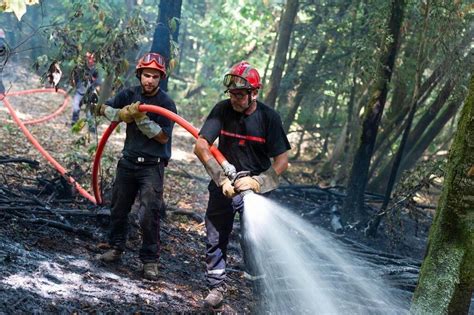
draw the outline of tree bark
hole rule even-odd
[[[283,128],[287,134],[295,118],[302,101],[308,89],[314,85],[314,79],[312,80],[311,78],[317,71],[319,65],[322,59],[328,48],[326,39],[324,40],[320,47],[311,64],[306,67],[303,71],[301,83],[298,88],[293,103],[290,107],[289,111],[285,118],[283,122]]]
[[[386,38],[383,39],[381,48],[382,54],[377,76],[370,99],[365,111],[365,116],[362,123],[362,131],[360,140],[360,144],[355,154],[347,187],[347,196],[344,202],[342,215],[345,222],[353,222],[355,218],[360,219],[365,218],[364,199],[364,194],[367,183],[370,160],[372,156],[378,128],[385,104],[390,80],[392,75],[400,36],[400,28],[403,20],[405,0],[393,0],[391,8],[391,15],[388,24],[388,37],[392,38],[391,42]]]
[[[413,151],[416,147],[417,141],[422,138],[423,134],[426,132],[429,125],[434,123],[433,118],[434,120],[440,110],[445,104],[453,89],[454,85],[453,81],[448,80],[436,99],[427,111],[418,122],[412,133],[410,135],[406,147]],[[393,165],[394,158],[392,158],[389,163],[385,164],[381,169],[376,177],[371,181],[370,186],[374,188],[375,191],[381,191],[385,188],[386,180],[389,176],[390,172],[390,165]],[[432,135],[427,138],[434,139],[441,129],[433,131]],[[400,172],[404,172],[404,170],[406,156],[402,161],[402,165]],[[387,156],[386,150],[379,152],[380,156],[379,157]],[[418,160],[410,160],[410,164],[414,164]],[[418,158],[422,156],[423,151],[418,155],[417,153]],[[424,145],[422,146],[425,150],[428,147]],[[379,161],[377,159],[373,164]],[[439,127],[442,128],[443,124]]]
[[[290,39],[296,15],[298,11],[299,0],[288,0],[286,6],[279,29],[279,37],[275,57],[274,64],[270,79],[270,88],[266,96],[265,101],[266,104],[274,109],[283,72],[286,62],[286,56],[287,56]]]
[[[439,116],[436,120],[434,120],[430,126],[425,132],[422,137],[420,137],[416,144],[414,144],[412,148],[406,155],[402,161],[400,168],[401,172],[411,169],[421,157],[425,151],[448,122],[455,114],[460,106],[459,102],[455,100],[447,105],[444,110]]]
[[[169,64],[171,57],[171,37],[176,43],[178,42],[179,26],[179,21],[181,14],[181,8],[182,0],[167,1],[161,0],[159,6],[159,13],[157,23],[153,37],[153,40],[150,51],[158,53],[165,57],[168,73],[170,69]],[[160,81],[160,88],[166,92],[168,89],[168,74],[167,77]],[[176,27],[174,30],[170,30],[170,21],[175,18],[176,23]]]
[[[419,43],[418,47],[414,87],[412,96],[406,125],[397,151],[394,157],[382,205],[378,212],[378,214],[384,213],[386,210],[391,198],[391,194],[396,180],[400,165],[404,152],[408,137],[410,133],[412,123],[418,106],[419,94],[420,89],[422,72],[424,71],[425,45],[427,37],[428,21],[431,5],[430,0],[427,0],[424,6],[424,13],[423,28],[419,35]],[[366,235],[371,236],[375,236],[382,217],[381,215],[377,215],[372,219],[370,221],[368,227],[366,230]]]
[[[426,257],[423,262],[410,311],[414,314],[468,314],[474,287],[474,172],[472,172],[474,165],[474,75],[470,83],[469,95],[462,111],[454,141],[451,148],[443,190],[430,231]]]

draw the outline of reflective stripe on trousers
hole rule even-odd
[[[210,187],[210,196],[205,218],[206,230],[207,234],[206,245],[207,249],[206,254],[206,266],[207,270],[206,275],[207,284],[211,288],[219,286],[225,281],[226,275],[227,246],[229,241],[229,237],[233,227],[235,212],[243,210],[243,201],[241,196],[239,195],[231,199],[225,197],[217,186]]]

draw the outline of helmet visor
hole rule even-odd
[[[154,60],[158,65],[163,66],[165,65],[165,62],[164,57],[159,54],[155,53],[148,53],[143,57],[142,64],[145,66],[150,65]]]
[[[239,76],[237,76],[232,74],[228,74],[224,76],[223,85],[229,89],[251,89],[252,87],[247,80]]]

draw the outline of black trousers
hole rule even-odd
[[[208,188],[210,193],[205,219],[207,239],[206,240],[206,277],[207,285],[211,288],[217,287],[223,284],[226,278],[226,273],[227,247],[229,242],[229,238],[233,228],[234,219],[237,212],[240,214],[241,234],[245,234],[245,226],[242,217],[244,206],[243,198],[240,194],[231,199],[224,196],[220,189],[212,181]],[[249,247],[245,240],[241,235],[239,239],[243,254],[244,262],[248,273],[252,275],[258,275],[258,271]]]
[[[159,210],[163,201],[164,162],[150,165],[136,164],[122,158],[118,163],[116,177],[113,189],[111,215],[111,226],[110,230],[109,241],[112,247],[124,251],[129,226],[128,219],[128,215],[138,193],[140,193],[141,204],[144,210],[143,218],[140,222],[141,229],[143,237],[143,241],[140,253],[140,258],[144,263],[151,262],[157,262],[159,258],[160,244],[160,215]]]

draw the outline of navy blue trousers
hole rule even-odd
[[[226,278],[226,273],[227,247],[229,242],[229,238],[232,231],[235,215],[238,212],[241,217],[240,221],[242,234],[244,233],[245,227],[242,218],[244,207],[243,199],[240,194],[231,199],[224,196],[220,188],[211,182],[208,187],[210,196],[205,218],[205,222],[207,235],[206,242],[206,277],[207,285],[211,288],[217,287],[223,284]],[[257,272],[248,247],[241,236],[240,242],[243,252],[243,257],[248,273],[253,274]]]

